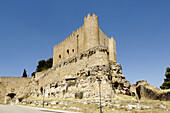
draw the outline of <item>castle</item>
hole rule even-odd
[[[116,50],[116,43],[114,38],[108,38],[102,31],[99,27],[98,17],[94,14],[92,15],[88,14],[88,15],[84,17],[84,24],[78,29],[60,43],[54,47],[53,56],[53,67],[47,71],[39,72],[35,73],[35,78],[27,79],[25,86],[25,90],[19,87],[18,87],[15,98],[20,100],[26,96],[24,95],[28,95],[32,97],[39,97],[43,95],[41,90],[45,90],[45,97],[68,98],[98,98],[98,86],[97,79],[101,78],[102,82],[101,86],[102,94],[102,98],[110,98],[114,97],[113,89],[120,93],[125,94],[129,94],[130,83],[128,82],[122,74],[122,70],[121,65],[117,63]],[[1,103],[8,100],[6,96],[11,92],[10,89],[13,88],[15,89],[15,85],[13,85],[8,87],[8,89],[4,89],[6,93],[0,94],[3,99],[1,99]],[[4,83],[6,81],[1,81],[0,88]]]
[[[78,54],[80,54],[83,52],[95,47],[103,47],[108,49],[109,59],[107,60],[113,60],[111,61],[117,62],[116,55],[116,43],[114,38],[108,38],[102,31],[99,27],[98,18],[94,13],[92,16],[89,13],[86,18],[85,16],[84,18],[84,22],[83,26],[78,29],[72,33],[72,34],[59,44],[54,47],[54,52],[53,57],[54,61],[53,62],[53,66],[54,66],[58,63],[63,61]]]
[[[74,74],[78,71],[85,68],[100,65],[109,65],[109,61],[117,62],[116,53],[116,43],[114,38],[109,38],[103,33],[99,27],[98,18],[94,13],[92,16],[88,13],[87,17],[84,17],[84,22],[83,26],[78,29],[71,34],[70,36],[65,39],[60,43],[58,45],[54,46],[53,59],[53,68],[57,69],[62,72],[57,73],[58,76],[64,76]],[[93,53],[93,56],[88,56]]]
[[[150,85],[145,81],[138,81],[136,84],[132,85],[126,79],[124,75],[122,75],[122,69],[121,64],[117,63],[116,50],[116,43],[114,38],[109,38],[103,33],[99,27],[98,18],[94,13],[92,16],[89,13],[84,19],[84,24],[78,29],[60,43],[54,47],[53,60],[53,66],[48,70],[40,72],[36,72],[35,77],[30,78],[16,77],[0,77],[0,104],[9,104],[11,103],[16,104],[20,103],[25,104],[31,104],[37,106],[42,106],[42,101],[34,100],[38,97],[52,98],[63,99],[69,98],[78,99],[99,99],[99,93],[98,80],[101,79],[101,99],[109,99],[114,98],[115,93],[134,96],[136,95],[138,99],[142,98],[164,100],[170,100],[170,96],[169,98],[170,91],[163,91]],[[34,99],[29,101],[29,96]],[[46,106],[48,106],[50,102],[46,102]]]

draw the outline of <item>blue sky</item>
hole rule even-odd
[[[170,0],[98,0],[0,0],[0,76],[22,76],[23,70],[26,69],[29,76],[36,68],[38,61],[44,59],[46,60],[53,56],[53,46],[59,43],[63,40],[83,24],[83,18],[89,13],[94,13],[99,16],[99,25],[100,27],[108,37],[115,37],[117,44],[117,54],[118,62],[123,66],[123,74],[132,84],[139,80],[147,80],[152,85],[158,87],[163,83],[164,75],[166,67],[170,66]]]

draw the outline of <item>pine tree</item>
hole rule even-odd
[[[23,77],[27,77],[28,76],[25,69],[24,70],[22,78]]]
[[[165,75],[166,79],[165,77],[164,82],[161,87],[160,85],[161,90],[162,89],[170,89],[170,67],[167,67],[166,70]]]

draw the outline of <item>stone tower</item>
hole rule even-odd
[[[109,60],[113,62],[117,62],[116,53],[116,42],[114,38],[113,37],[111,38],[107,37],[105,33],[99,28],[98,16],[97,16],[94,14],[90,15],[89,13],[88,15],[84,17],[84,21],[83,26],[82,26],[75,31],[69,36],[60,43],[58,45],[54,46],[53,61],[53,66],[55,66],[60,65],[59,63],[65,62],[70,58],[74,57],[78,55],[82,55],[84,52],[89,51],[89,50],[94,48],[99,47],[107,49],[107,55],[108,55],[106,59],[109,61]],[[105,63],[108,64],[108,62]],[[63,65],[63,64],[61,65],[62,67]]]
[[[86,15],[84,18],[84,24],[83,26],[84,30],[84,34],[85,38],[84,36],[85,42],[84,40],[85,44],[85,50],[87,50],[91,48],[99,45],[99,29],[98,16],[97,16],[93,13],[92,17],[89,13],[86,18]]]
[[[114,38],[112,36],[109,40],[109,60],[114,61],[112,62],[117,62],[116,51],[116,42]]]

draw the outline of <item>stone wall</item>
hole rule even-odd
[[[68,58],[80,53],[84,51],[84,32],[83,27],[81,27],[75,31],[68,37],[62,41],[62,42],[55,46],[54,47],[53,60],[54,58],[53,65],[53,66],[57,64],[57,63],[62,61]]]
[[[105,46],[103,47],[108,47],[109,43],[109,39],[111,38],[108,38],[104,32],[99,28],[99,37],[100,45]]]
[[[0,104],[4,103],[4,101],[6,93],[6,87],[1,81],[0,84]]]
[[[20,77],[0,77],[0,103],[4,103],[5,101],[6,96],[10,93],[15,93],[16,95],[17,97],[18,95],[18,94],[22,93],[28,86],[29,83],[31,79],[30,78]]]
[[[39,83],[40,87],[50,83],[57,80],[62,80],[65,76],[69,75],[73,75],[80,70],[84,69],[88,67],[91,67],[99,65],[104,65],[108,66],[109,64],[108,53],[108,49],[102,46],[97,46],[99,47],[91,48],[91,49],[80,54],[74,56],[65,60],[66,61],[60,62],[50,70],[48,70],[48,71],[36,74],[36,78],[34,79],[38,80],[39,79]],[[43,78],[40,79],[40,77],[41,77]],[[38,78],[37,76],[38,74]]]

